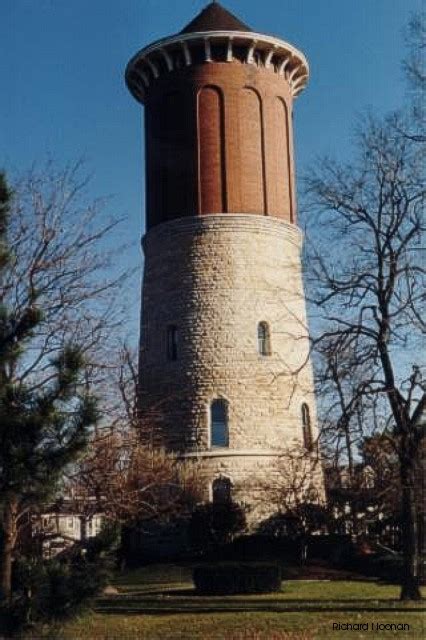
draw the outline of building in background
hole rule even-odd
[[[18,545],[24,555],[30,550],[46,558],[52,558],[77,544],[94,537],[100,533],[104,519],[103,514],[98,512],[96,499],[85,499],[83,504],[80,500],[81,508],[78,507],[78,503],[75,498],[63,497],[56,502],[42,506],[40,510],[28,512],[24,521],[20,526]]]

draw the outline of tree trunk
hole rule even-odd
[[[353,457],[352,446],[349,429],[349,425],[346,420],[343,427],[344,433],[346,450],[348,461],[348,465],[350,481],[350,487],[352,492],[357,491],[357,488],[355,484],[355,480],[354,465]],[[351,513],[352,534],[356,539],[359,533],[358,529],[357,506],[357,499],[352,500],[350,505]]]
[[[401,475],[402,493],[401,516],[401,527],[403,551],[403,572],[400,597],[401,600],[420,600],[421,596],[419,584],[419,557],[416,509],[413,480],[414,480],[405,462],[401,461]]]
[[[401,530],[403,557],[403,571],[400,596],[400,600],[421,600],[419,581],[419,548],[417,532],[417,513],[415,495],[415,484],[416,480],[415,463],[417,451],[413,441],[413,430],[417,429],[410,417],[406,403],[395,385],[394,373],[389,353],[386,339],[379,343],[380,353],[384,375],[388,388],[387,395],[400,439],[399,444],[399,452],[401,491]],[[387,312],[382,314],[385,319],[383,335],[386,337],[389,316]]]
[[[0,587],[3,597],[9,600],[12,594],[12,570],[13,554],[16,542],[17,533],[18,499],[13,495],[6,503],[4,509],[4,518],[3,522],[4,536],[4,543],[1,551],[0,566]]]

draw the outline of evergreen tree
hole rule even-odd
[[[65,344],[61,353],[46,365],[50,368],[50,374],[37,385],[26,386],[24,377],[18,375],[19,365],[25,360],[26,352],[30,347],[30,341],[43,318],[43,311],[38,305],[38,292],[28,280],[27,305],[18,310],[7,304],[4,275],[14,259],[7,242],[8,214],[12,196],[4,175],[0,174],[0,520],[3,531],[3,541],[0,562],[0,587],[3,597],[10,598],[12,564],[20,520],[31,507],[41,504],[55,493],[62,474],[67,465],[76,459],[85,446],[89,429],[96,421],[97,413],[95,401],[87,389],[79,384],[84,363],[79,345]]]

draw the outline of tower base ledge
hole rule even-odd
[[[162,244],[165,238],[169,238],[173,235],[182,234],[201,234],[214,231],[227,231],[233,233],[239,231],[258,234],[263,233],[280,237],[300,248],[302,243],[302,231],[298,226],[284,219],[278,217],[261,214],[247,213],[212,213],[207,215],[187,216],[178,217],[172,220],[163,222],[149,229],[143,237],[141,242],[144,252],[148,242],[156,242]]]
[[[194,459],[207,458],[214,458],[221,457],[219,458],[232,457],[275,457],[286,454],[286,450],[274,450],[270,449],[266,450],[260,449],[236,449],[232,450],[220,449],[215,450],[209,450],[179,454],[178,458],[190,458]]]

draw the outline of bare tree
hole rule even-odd
[[[338,465],[343,461],[347,464],[350,478],[354,478],[354,470],[357,445],[363,436],[365,411],[364,402],[365,398],[363,394],[364,380],[359,369],[354,366],[354,354],[350,351],[343,351],[338,338],[331,337],[318,343],[317,350],[316,384],[318,391],[319,404],[321,408],[321,439],[322,445],[329,446],[332,458],[329,462]]]
[[[390,442],[387,436],[387,429],[364,439],[361,447],[364,464],[372,471],[372,488],[371,495],[376,506],[376,511],[381,514],[380,521],[376,525],[376,532],[383,537],[383,528],[391,526],[394,531],[393,539],[391,543],[391,547],[398,547],[400,542],[399,538],[400,522],[401,515],[400,510],[400,498],[401,490],[398,457],[395,452],[392,440]],[[419,507],[418,496],[415,495],[417,510]]]
[[[295,445],[278,456],[268,480],[264,482],[261,488],[268,497],[268,506],[273,508],[274,513],[261,523],[258,531],[270,535],[290,535],[300,542],[301,561],[305,562],[307,558],[309,537],[313,533],[323,529],[327,525],[328,516],[323,489],[321,463],[316,447],[309,450],[302,446]]]
[[[200,489],[196,465],[192,464],[184,464],[174,456],[162,449],[154,449],[140,444],[137,435],[128,431],[126,434],[114,432],[110,433],[101,432],[95,435],[87,453],[73,473],[67,488],[80,512],[84,513],[86,508],[93,509],[91,513],[101,513],[107,518],[126,525],[142,527],[148,523],[167,520],[174,516],[188,513],[200,499]]]
[[[14,323],[17,328],[23,323],[32,309],[37,308],[42,314],[26,356],[12,375],[27,385],[41,388],[50,378],[50,362],[67,342],[79,343],[87,361],[92,367],[92,376],[110,361],[111,342],[122,319],[122,306],[123,283],[130,272],[117,266],[117,258],[122,247],[111,248],[113,234],[117,232],[118,218],[105,218],[105,199],[90,200],[87,195],[88,178],[80,161],[59,170],[50,161],[40,168],[35,168],[11,182],[13,196],[10,210],[7,241],[13,256],[4,272],[0,286],[0,300],[14,312]]]
[[[330,480],[344,475],[346,493],[349,488],[355,498],[357,491],[365,492],[359,481],[359,453],[366,436],[383,429],[385,424],[382,413],[382,398],[369,393],[370,372],[367,363],[361,366],[356,353],[346,347],[346,338],[336,335],[319,340],[316,345],[316,380],[318,403],[321,423],[320,428],[320,439],[323,462],[327,465],[327,476]],[[345,522],[350,521],[350,528],[354,536],[358,534],[357,500],[353,499],[345,504]]]
[[[401,593],[403,600],[420,598],[418,583],[418,548],[414,494],[415,490],[415,464],[425,429],[419,427],[420,419],[426,408],[426,399],[419,360],[421,339],[425,327],[421,307],[424,297],[422,282],[424,271],[421,256],[422,210],[425,194],[421,144],[404,135],[401,121],[396,115],[381,121],[370,117],[360,128],[357,138],[357,157],[345,167],[327,159],[316,166],[305,180],[310,209],[317,215],[311,233],[317,230],[316,243],[309,256],[312,297],[318,311],[316,344],[338,340],[341,348],[353,354],[354,368],[363,367],[363,394],[386,397],[393,422],[390,438],[399,459],[402,499],[402,526],[405,569]]]
[[[137,399],[138,377],[135,352],[125,344],[120,351],[117,366],[111,371],[107,402],[108,413],[101,428],[94,432],[86,454],[70,473],[66,485],[66,492],[72,496],[72,501],[83,517],[89,518],[95,513],[101,513],[107,518],[130,527],[135,526],[142,528],[149,523],[165,521],[175,516],[187,514],[201,498],[201,485],[198,478],[197,464],[184,462],[160,446],[154,446],[144,439],[144,433],[151,431],[146,419],[142,426],[138,413]]]

